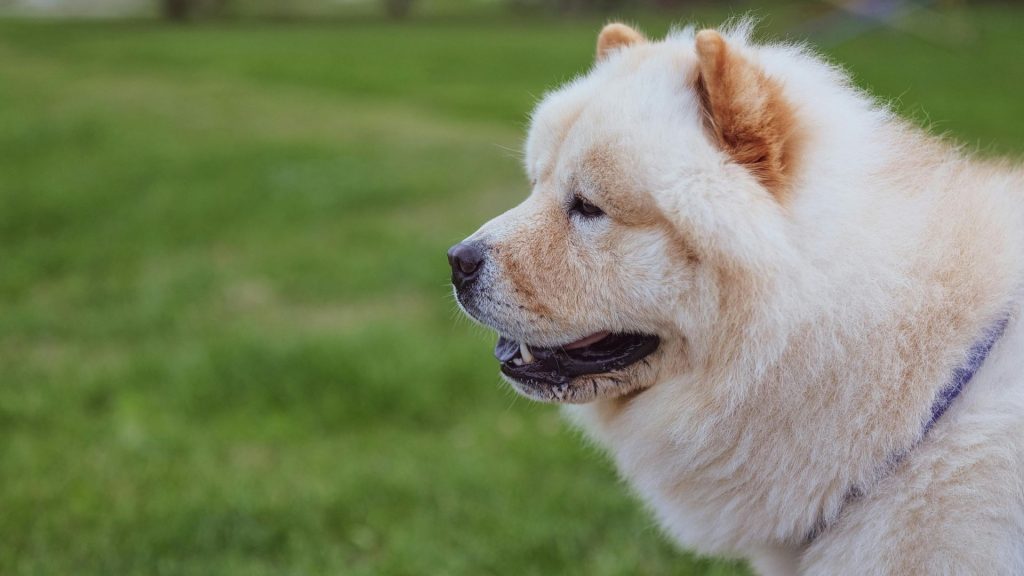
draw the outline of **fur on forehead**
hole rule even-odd
[[[753,178],[738,169],[723,172],[722,153],[705,133],[701,103],[694,89],[697,70],[694,28],[673,31],[664,41],[637,43],[612,52],[598,61],[586,74],[547,94],[537,106],[532,116],[524,157],[528,176],[547,190],[563,190],[574,178],[587,176],[575,172],[585,168],[585,160],[597,149],[629,152],[618,156],[617,169],[634,182],[630,189],[677,200],[681,195],[657,193],[677,185],[681,176],[689,176],[689,180],[709,178],[726,179],[728,188],[735,194],[762,194]],[[750,29],[749,22],[743,22],[720,32],[734,49],[747,49]],[[684,218],[708,211],[695,206],[677,206],[662,206],[666,213]],[[684,196],[698,203],[702,194],[718,194],[720,186],[699,186]]]
[[[694,164],[700,165],[702,160],[712,165],[720,158],[714,146],[694,146],[701,141],[703,110],[694,86],[698,72],[695,46],[696,28],[690,26],[670,32],[664,40],[624,45],[597,59],[589,71],[545,95],[533,110],[524,156],[526,171],[531,180],[541,181],[554,173],[560,160],[588,146],[607,146],[610,140],[681,155]],[[720,33],[734,50],[749,51],[752,20],[740,20],[720,29]],[[642,127],[642,134],[637,134],[638,127]]]
[[[698,72],[695,28],[689,27],[671,32],[664,40],[626,45],[597,60],[587,73],[545,95],[533,113],[524,155],[526,173],[546,191],[564,189],[593,148],[623,150],[616,158],[636,181],[632,189],[651,194],[666,217],[677,225],[690,227],[711,244],[722,246],[723,235],[778,235],[760,228],[777,226],[778,215],[803,209],[801,194],[795,190],[785,207],[774,201],[754,176],[739,165],[726,162],[723,151],[706,130],[701,99],[695,88]],[[831,174],[840,182],[850,169],[847,156],[833,151],[861,149],[868,136],[891,120],[893,114],[853,87],[845,74],[802,46],[752,43],[750,19],[717,29],[732,50],[779,84],[799,123],[818,127],[800,148],[799,165]],[[852,111],[849,115],[834,115],[836,108]],[[811,138],[829,138],[827,147]],[[838,200],[829,209],[840,210],[844,203]],[[723,204],[734,206],[735,210],[721,209]]]
[[[648,44],[644,43],[612,52],[598,63],[586,74],[547,94],[534,110],[525,150],[526,171],[532,180],[543,181],[555,176],[561,164],[572,164],[593,147],[626,146],[635,149],[668,138],[664,145],[685,141],[684,134],[658,133],[659,127],[673,126],[678,129],[692,127],[694,131],[699,129],[699,103],[686,88],[687,78],[684,71],[694,67],[693,51],[670,50],[664,43]],[[678,74],[666,74],[666,70],[679,70]]]

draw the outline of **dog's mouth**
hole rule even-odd
[[[613,333],[605,331],[596,333],[576,341],[558,347],[538,347],[500,337],[495,348],[495,355],[500,362],[502,373],[519,383],[533,388],[540,387],[554,388],[567,386],[577,377],[607,374],[620,371],[642,360],[658,348],[660,340],[657,336],[627,333]]]

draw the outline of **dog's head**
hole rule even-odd
[[[729,345],[752,315],[750,300],[763,290],[770,259],[759,257],[780,241],[776,230],[784,216],[798,139],[795,118],[778,81],[767,74],[741,33],[683,32],[653,44],[630,27],[611,23],[599,35],[596,66],[587,74],[545,97],[534,113],[526,147],[525,166],[533,191],[523,203],[492,220],[448,252],[456,298],[466,313],[500,333],[495,353],[506,378],[520,393],[538,400],[580,403],[634,393],[718,354],[731,354]]]

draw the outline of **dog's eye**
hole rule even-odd
[[[598,207],[579,196],[576,196],[569,210],[578,214],[585,218],[596,218],[604,215],[604,212]]]

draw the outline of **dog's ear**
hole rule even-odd
[[[646,38],[638,31],[622,23],[609,23],[601,31],[597,40],[596,59],[599,61],[605,58],[609,52],[619,48],[639,43],[646,42]]]
[[[780,84],[767,76],[763,70],[732,48],[720,34],[712,30],[702,30],[696,36],[696,50],[698,62],[696,89],[701,101],[707,126],[722,149],[738,163],[744,166],[779,200],[784,200],[792,174],[796,141],[795,119],[791,108],[784,98]]]

